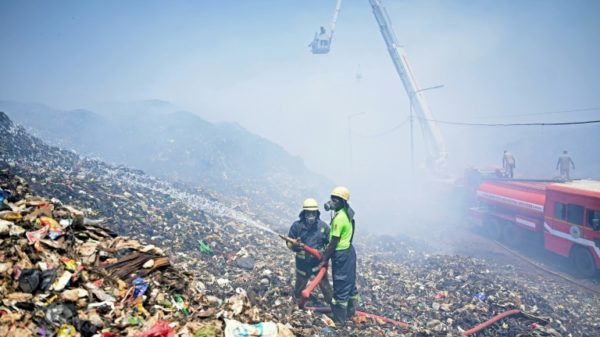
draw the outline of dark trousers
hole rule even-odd
[[[346,315],[340,316],[341,320],[345,320],[345,316],[352,316],[354,313],[356,303],[358,299],[358,292],[356,286],[356,255],[353,245],[349,249],[336,251],[332,254],[333,288],[333,295],[332,308],[334,312],[334,319],[335,317],[335,312],[340,310],[347,311]]]
[[[304,272],[297,269],[294,290],[294,297],[298,299],[300,298],[302,292],[306,287],[312,275],[312,272]],[[319,287],[324,297],[324,301],[328,304],[330,304],[332,300],[332,289],[330,284],[328,280],[328,273],[327,272],[319,283]]]

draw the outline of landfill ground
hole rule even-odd
[[[456,336],[502,312],[518,308],[522,313],[510,316],[478,332],[475,336],[600,336],[600,296],[538,270],[505,253],[477,235],[464,235],[455,230],[441,229],[429,241],[407,236],[384,237],[364,234],[356,238],[361,305],[360,310],[408,323],[408,330],[372,318],[359,318],[344,327],[334,327],[326,315],[298,309],[290,294],[294,273],[293,256],[271,230],[283,234],[293,219],[263,217],[262,221],[245,210],[249,207],[204,191],[178,186],[150,177],[139,171],[107,164],[48,146],[13,124],[0,112],[0,132],[5,136],[0,147],[0,188],[6,192],[0,213],[0,336],[103,336],[245,336],[262,330],[262,336]],[[587,280],[593,287],[598,281]]]

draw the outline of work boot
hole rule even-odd
[[[355,315],[356,310],[356,306],[355,306],[357,301],[352,299],[350,299],[348,303],[347,310],[347,318],[350,319]]]
[[[342,327],[346,324],[347,320],[347,307],[339,305],[339,304],[331,304],[333,319],[337,327]]]

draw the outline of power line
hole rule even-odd
[[[527,123],[473,123],[465,122],[443,121],[416,117],[422,120],[430,121],[442,124],[452,125],[471,126],[498,127],[526,126],[557,126],[574,125],[591,124],[600,123],[600,120],[579,121],[573,122],[555,122],[547,123],[543,122]]]
[[[395,126],[387,130],[379,132],[373,134],[369,134],[355,133],[358,135],[362,137],[373,138],[377,138],[391,133],[399,129],[407,123],[409,122],[410,118],[411,117],[407,117],[407,118]]]
[[[556,114],[569,113],[576,112],[595,111],[599,111],[600,107],[590,107],[588,108],[584,108],[565,110],[552,111],[540,112],[531,113],[515,114],[499,115],[487,116],[483,116],[479,118],[485,118],[508,117],[519,117],[526,116],[543,115]]]

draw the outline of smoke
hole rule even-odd
[[[502,149],[510,149],[517,159],[517,177],[552,178],[555,159],[564,147],[572,153],[579,177],[596,177],[600,166],[593,145],[600,141],[597,127],[539,128],[490,128],[441,125],[449,155],[441,180],[430,176],[419,120],[414,123],[414,165],[411,160],[409,101],[392,64],[367,1],[343,3],[330,55],[310,55],[307,46],[318,26],[328,25],[334,5],[315,0],[294,2],[176,3],[166,7],[153,3],[141,10],[134,4],[111,2],[104,6],[75,4],[61,8],[48,4],[3,3],[0,9],[0,43],[10,52],[0,54],[0,91],[2,98],[46,103],[63,109],[92,108],[105,101],[149,99],[163,99],[214,122],[236,122],[248,130],[283,146],[287,151],[304,159],[309,168],[350,189],[358,220],[364,230],[396,233],[428,228],[431,223],[446,224],[457,207],[441,197],[447,195],[446,181],[459,178],[466,167],[500,165]],[[600,38],[599,3],[594,1],[572,2],[384,2],[421,88],[445,86],[425,93],[436,120],[476,122],[517,122],[597,119],[600,110],[521,116],[515,115],[600,106],[598,100],[600,69],[597,65]],[[327,197],[326,193],[314,196],[321,204]]]

